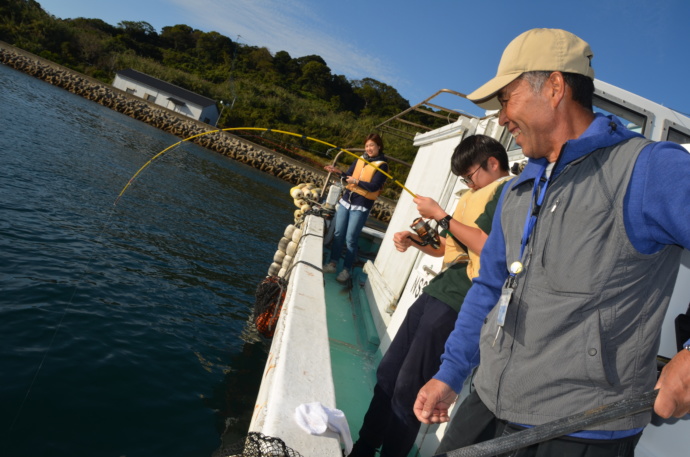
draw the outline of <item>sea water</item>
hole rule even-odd
[[[253,336],[247,325],[257,286],[266,274],[281,235],[293,216],[288,183],[186,142],[149,165],[115,205],[116,197],[136,171],[156,154],[180,139],[0,64],[0,366],[0,456],[160,456],[171,457],[210,456],[220,445],[223,432],[241,439],[247,432],[266,357],[267,344]]]

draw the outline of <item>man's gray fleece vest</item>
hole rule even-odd
[[[525,271],[521,274],[507,313],[504,329],[493,346],[497,329],[495,308],[488,314],[480,339],[481,361],[475,384],[481,399],[499,418],[517,423],[536,425],[652,390],[656,381],[656,360],[662,323],[676,279],[682,250],[676,246],[668,246],[653,255],[641,255],[630,243],[624,226],[623,202],[636,159],[647,140],[634,138],[612,147],[599,149],[569,164],[550,184],[529,244]],[[519,259],[520,245],[525,220],[532,196],[532,180],[506,192],[501,221],[506,244],[507,264]],[[651,413],[644,413],[596,427],[600,430],[625,430],[644,426],[650,421]]]

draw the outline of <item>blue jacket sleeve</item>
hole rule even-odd
[[[505,244],[501,221],[501,213],[503,202],[503,194],[512,186],[506,185],[496,208],[492,224],[492,230],[482,250],[480,274],[474,281],[462,305],[453,331],[446,342],[445,351],[441,358],[441,366],[434,378],[448,384],[455,392],[459,393],[466,378],[479,363],[479,345],[480,333],[486,316],[497,302],[503,285],[507,277]]]
[[[633,246],[642,254],[651,254],[659,251],[666,245],[679,245],[690,250],[690,154],[682,147],[674,143],[666,142],[656,142],[643,149],[637,159],[624,201],[624,219],[626,231]]]

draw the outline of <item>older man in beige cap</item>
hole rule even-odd
[[[674,143],[654,143],[625,128],[616,117],[593,113],[594,72],[591,65],[593,54],[588,44],[570,32],[554,29],[532,29],[515,38],[504,51],[496,76],[467,97],[482,107],[500,109],[499,122],[508,129],[529,160],[524,170],[501,195],[494,227],[481,253],[482,268],[462,306],[454,330],[447,341],[439,372],[420,390],[413,410],[423,423],[448,422],[448,409],[466,378],[478,364],[473,391],[465,400],[447,430],[438,452],[443,452],[543,423],[659,388],[655,409],[662,417],[681,416],[690,411],[690,343],[670,361],[657,382],[656,359],[662,323],[673,288],[683,247],[690,248],[690,179],[690,154]],[[510,456],[631,456],[651,413],[645,412],[518,451]]]

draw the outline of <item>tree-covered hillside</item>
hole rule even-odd
[[[371,78],[351,81],[343,75],[333,74],[324,59],[317,55],[293,57],[285,50],[271,54],[267,48],[241,44],[217,32],[204,32],[182,24],[166,26],[159,32],[146,22],[124,21],[114,26],[99,19],[79,18],[59,19],[45,12],[36,0],[3,0],[0,4],[0,39],[47,59],[110,84],[116,71],[132,68],[219,101],[222,114],[217,127],[261,127],[300,133],[345,148],[362,147],[362,139],[380,123],[410,106],[395,88]],[[395,135],[386,135],[386,153],[404,161],[412,162],[415,151],[410,142]],[[294,150],[299,149],[313,160],[324,162],[326,149],[317,145],[291,145],[285,137],[285,143],[278,145]],[[422,119],[423,114],[416,113],[421,124],[442,125],[444,121],[436,118]],[[393,164],[392,173],[397,179],[406,175],[406,168]],[[398,191],[388,186],[388,193],[394,195]],[[277,139],[271,139],[272,147],[276,147]],[[253,138],[259,143],[268,139]]]

